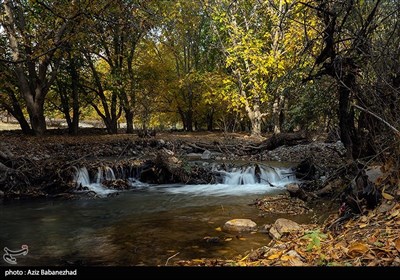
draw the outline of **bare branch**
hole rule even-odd
[[[400,131],[398,130],[397,129],[382,118],[376,114],[370,111],[355,104],[352,104],[352,106],[360,110],[373,116],[382,122],[386,125],[393,131],[395,132],[396,136],[400,137]]]

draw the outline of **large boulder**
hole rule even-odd
[[[282,218],[278,218],[275,222],[269,231],[269,235],[274,239],[279,239],[283,236],[292,232],[294,232],[298,231],[302,229],[299,224],[293,221],[286,219]]]
[[[257,226],[257,224],[253,221],[249,219],[235,219],[228,221],[224,224],[223,228],[225,231],[242,232],[248,232],[256,230]]]

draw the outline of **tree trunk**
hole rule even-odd
[[[124,108],[125,114],[127,128],[126,126],[126,133],[129,134],[133,134],[134,132],[134,124],[133,122],[134,114],[132,110]]]
[[[71,57],[71,53],[70,55],[70,64],[71,68],[70,73],[72,81],[72,104],[73,114],[71,126],[69,126],[69,133],[73,135],[77,135],[78,134],[79,122],[80,113],[79,111],[80,107],[79,102],[79,77],[76,64],[76,59],[75,57]]]
[[[17,120],[20,126],[23,133],[27,135],[33,133],[33,132],[30,126],[25,117],[18,100],[14,93],[15,92],[9,91],[7,92],[12,102],[11,106],[7,104],[3,104],[4,108]]]
[[[259,105],[255,103],[252,109],[250,106],[246,106],[246,110],[250,121],[251,123],[251,135],[254,136],[261,136],[261,130],[262,116]]]
[[[206,117],[207,119],[207,129],[208,131],[212,131],[213,129],[213,121],[214,115],[215,111],[214,113],[214,108],[211,108],[210,112],[209,110]]]
[[[47,126],[46,128],[46,123],[44,113],[44,98],[43,98],[46,94],[41,91],[37,90],[36,96],[39,98],[33,99],[34,95],[30,92],[24,92],[25,100],[27,100],[26,105],[27,105],[27,109],[29,116],[32,129],[34,134],[38,136],[42,135],[45,133]]]
[[[280,98],[278,97],[273,104],[273,113],[272,111],[273,117],[272,116],[273,122],[274,129],[273,132],[275,133],[279,133],[281,132],[280,127],[280,122],[279,118],[280,114]]]
[[[28,135],[32,134],[33,132],[31,128],[25,118],[21,110],[20,114],[13,115],[17,120],[20,126],[23,133],[23,134]]]
[[[347,150],[347,158],[358,158],[359,154],[358,141],[354,121],[354,112],[350,105],[351,97],[350,98],[351,92],[355,87],[355,73],[349,72],[344,75],[343,79],[338,80],[339,87],[338,92],[339,90],[339,118],[340,136],[343,143]]]
[[[185,113],[186,117],[186,131],[191,132],[193,131],[193,111],[191,110],[189,110]]]
[[[67,26],[70,21],[66,20],[59,27],[55,26],[52,33],[55,37],[45,39],[52,39],[53,43],[52,46],[40,46],[41,42],[32,43],[32,39],[35,35],[31,34],[30,29],[26,23],[25,14],[20,12],[21,4],[16,1],[5,0],[3,6],[5,15],[2,21],[2,26],[7,36],[11,55],[14,62],[15,62],[13,72],[16,76],[20,92],[26,103],[27,109],[30,119],[32,129],[35,135],[42,135],[46,130],[46,124],[44,114],[44,101],[50,87],[55,79],[59,63],[61,56],[55,57],[55,53],[63,43],[65,33],[67,29]],[[44,54],[34,59],[31,58],[38,55],[31,50],[40,48]],[[20,63],[22,57],[24,62]],[[49,66],[52,62],[52,67]],[[45,48],[48,48],[46,52]]]
[[[61,109],[63,113],[68,126],[69,133],[71,133],[72,127],[72,122],[69,110],[68,95],[65,90],[60,84],[58,87],[61,103]]]
[[[184,132],[185,131],[187,131],[187,128],[186,117],[183,111],[179,106],[178,108],[178,112],[180,116],[182,123]]]

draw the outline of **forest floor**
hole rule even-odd
[[[180,155],[193,152],[200,153],[209,148],[214,150],[218,159],[233,160],[280,160],[298,162],[312,155],[318,167],[333,171],[325,176],[339,174],[334,171],[345,167],[348,163],[343,156],[343,151],[335,144],[322,143],[323,136],[317,135],[306,143],[302,142],[291,147],[281,146],[271,151],[260,148],[271,135],[259,138],[250,137],[243,133],[197,132],[198,133],[170,132],[157,133],[155,137],[144,139],[137,136],[124,134],[108,135],[101,130],[89,129],[79,136],[71,136],[55,131],[41,137],[24,136],[17,131],[0,131],[0,150],[4,165],[14,175],[9,178],[16,180],[22,170],[27,170],[23,176],[31,175],[36,183],[48,176],[48,172],[60,171],[82,160],[100,160],[111,157],[116,158],[133,158],[142,160],[148,157],[155,157],[159,149],[171,150]],[[290,233],[272,241],[261,248],[247,252],[231,260],[221,259],[200,259],[172,262],[171,265],[190,266],[400,266],[400,191],[399,187],[386,188],[390,179],[391,168],[381,167],[380,177],[374,183],[383,196],[381,202],[372,210],[363,209],[362,214],[352,214],[344,219],[339,212],[339,192],[343,190],[341,178],[330,178],[329,183],[324,186],[327,192],[321,192],[325,198],[315,195],[315,190],[308,197],[308,208],[317,205],[326,198],[337,201],[338,213],[330,215],[322,224],[300,224],[301,229]],[[8,191],[15,196],[24,191],[18,187],[7,189],[8,181],[0,176],[0,200]],[[268,211],[267,207],[261,207],[268,202],[263,201],[257,205],[261,211]],[[47,196],[46,188],[40,188],[40,196]],[[28,197],[35,197],[36,191],[26,191]],[[252,153],[240,152],[246,149]]]

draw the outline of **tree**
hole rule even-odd
[[[66,45],[65,57],[60,61],[60,69],[56,77],[56,80],[49,93],[46,102],[52,104],[47,107],[52,107],[62,112],[68,126],[69,135],[77,135],[78,133],[81,103],[85,100],[80,95],[82,90],[79,72],[83,65],[83,59],[76,48],[72,48],[71,43]]]
[[[173,55],[175,67],[174,71],[178,83],[175,91],[171,92],[177,111],[180,116],[183,126],[186,131],[192,131],[199,122],[199,114],[198,110],[203,100],[203,95],[206,90],[205,83],[205,77],[214,71],[218,71],[219,63],[219,51],[214,43],[215,38],[211,31],[211,18],[203,11],[200,1],[177,1],[172,5],[168,6],[165,10],[164,16],[164,20],[160,28],[161,29],[160,40],[168,49],[169,53]]]
[[[68,32],[70,27],[78,21],[82,14],[79,5],[71,4],[67,6],[65,1],[61,1],[50,5],[40,1],[30,2],[20,1],[4,0],[0,23],[3,28],[6,35],[7,41],[6,47],[11,56],[11,61],[6,61],[15,78],[16,85],[25,103],[29,116],[31,128],[36,135],[40,135],[44,133],[46,129],[46,123],[44,113],[44,103],[47,94],[56,77],[61,56]],[[23,127],[24,132],[28,132],[24,122]],[[13,110],[18,115],[20,114]]]
[[[279,0],[266,2],[255,1],[237,1],[217,0],[213,1],[203,1],[213,18],[216,31],[220,40],[220,45],[226,55],[226,66],[237,86],[237,96],[231,96],[232,101],[238,100],[238,106],[243,106],[251,123],[251,135],[260,136],[262,120],[267,116],[266,107],[267,102],[279,98],[273,93],[278,92],[276,81],[296,65],[295,59],[300,51],[302,36],[294,26],[294,21],[290,20],[298,15],[298,6],[296,2]]]
[[[304,4],[309,8],[313,9],[321,22],[319,39],[323,44],[316,56],[315,62],[318,71],[308,79],[316,78],[327,74],[336,81],[338,96],[338,114],[341,140],[347,149],[347,156],[351,158],[357,158],[368,155],[371,151],[364,149],[372,139],[368,137],[364,137],[362,132],[365,128],[365,112],[359,113],[355,112],[353,103],[369,106],[368,97],[364,95],[360,89],[360,77],[368,76],[367,69],[363,66],[368,65],[373,54],[374,38],[377,34],[378,28],[383,22],[388,20],[395,10],[389,9],[382,13],[380,10],[383,4],[384,0],[366,1],[349,1],[321,0],[314,3]],[[364,119],[364,123],[360,122],[356,124],[357,115],[360,120]]]
[[[133,61],[136,55],[136,50],[139,42],[151,27],[151,1],[136,0],[138,1],[113,1],[108,3],[107,8],[99,13],[93,14],[90,26],[92,31],[89,37],[89,41],[84,51],[87,63],[92,73],[89,83],[86,83],[86,87],[89,91],[94,93],[101,101],[102,110],[99,108],[96,102],[91,102],[91,104],[102,118],[109,133],[116,133],[118,126],[118,120],[121,116],[120,109],[124,110],[127,127],[127,133],[132,133],[134,128],[133,123],[135,100],[135,75],[133,67]],[[99,73],[99,69],[96,66],[99,61],[106,63],[107,73]],[[106,92],[109,92],[111,98],[108,98]]]

